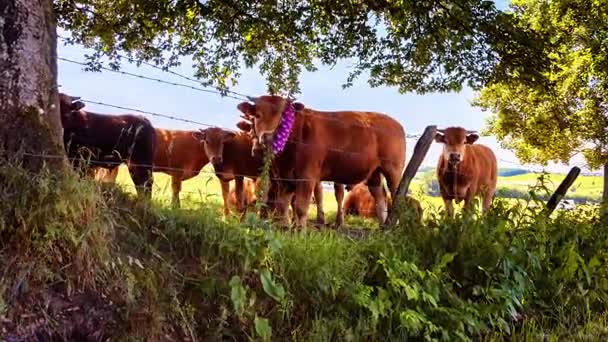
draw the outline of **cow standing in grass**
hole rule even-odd
[[[288,134],[289,139],[285,148],[275,158],[275,165],[282,187],[286,189],[276,202],[286,224],[288,220],[288,207],[292,196],[295,196],[296,226],[305,227],[312,193],[317,183],[321,181],[330,181],[340,184],[354,184],[365,182],[370,188],[376,202],[376,211],[379,221],[383,223],[387,215],[386,200],[382,193],[381,176],[386,178],[391,194],[395,193],[405,165],[405,131],[397,121],[386,115],[378,113],[353,111],[323,112],[306,108],[300,103],[294,103],[282,97],[265,95],[237,105],[238,109],[252,117],[257,137],[262,145],[269,146],[274,143],[276,131],[283,117],[291,112],[292,107],[295,111],[295,121]]]
[[[199,142],[194,136],[195,131],[162,129],[156,128],[156,148],[154,158],[154,171],[164,173],[171,176],[172,197],[172,205],[177,208],[180,207],[180,194],[182,186],[182,182],[192,178],[198,175],[204,166],[208,164],[209,160],[203,148]],[[103,182],[115,182],[118,172],[118,166],[110,170],[104,169],[97,170],[96,179]]]
[[[153,180],[152,168],[156,144],[156,133],[150,121],[141,116],[128,114],[116,115],[98,114],[83,110],[84,104],[79,98],[60,93],[59,97],[61,121],[63,129],[63,139],[68,157],[73,160],[75,168],[92,175],[95,167],[114,168],[122,163],[127,163],[131,177],[139,194],[151,199]]]
[[[255,133],[255,127],[250,123],[254,120],[253,113],[248,111],[249,107],[239,105],[239,109],[244,113],[242,117],[247,121],[241,121],[236,125],[242,130],[248,133],[253,142],[251,155],[258,155],[262,159],[264,149]],[[321,226],[325,226],[325,215],[323,205],[324,198],[323,193],[322,183],[318,181],[315,185],[312,199],[317,209],[317,216],[316,223]],[[344,213],[342,204],[344,199],[344,185],[338,183],[334,183],[334,192],[337,204],[335,227],[340,228],[344,222]],[[266,200],[268,208],[272,211],[277,210],[277,201],[280,197],[280,187],[276,180],[271,180],[271,183]],[[293,210],[295,207],[295,197],[292,197],[291,204]],[[267,217],[267,212],[263,211],[262,216]],[[292,212],[295,222],[295,209]]]
[[[492,150],[486,146],[479,144],[473,144],[480,138],[477,134],[460,127],[451,127],[444,130],[439,130],[435,137],[436,142],[443,144],[443,151],[439,159],[436,171],[441,193],[448,216],[453,217],[454,211],[452,200],[459,204],[463,199],[467,210],[472,204],[473,198],[478,195],[483,196],[483,211],[487,210],[491,205],[497,185],[497,160]]]

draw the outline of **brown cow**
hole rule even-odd
[[[252,151],[252,155],[258,154],[262,155],[264,148],[259,142],[259,140],[255,132],[255,127],[251,123],[254,119],[253,113],[250,112],[245,109],[246,111],[242,117],[248,121],[241,121],[237,126],[248,133],[253,141]],[[337,204],[337,209],[335,227],[339,228],[343,225],[344,219],[344,213],[342,208],[342,204],[344,199],[344,185],[334,182],[334,192]],[[325,218],[323,206],[323,191],[321,183],[319,182],[315,185],[313,198],[312,199],[317,208],[317,224],[321,225],[325,225]],[[272,211],[277,210],[276,202],[278,193],[271,193],[269,198],[272,203],[267,203]],[[295,195],[291,201],[291,205],[292,209],[295,208]],[[275,191],[279,188],[272,185],[269,191]],[[295,210],[292,211],[295,218]]]
[[[255,133],[255,127],[250,123],[254,119],[248,111],[242,117],[247,121],[240,121],[237,125],[238,128],[247,133],[252,140],[252,155],[257,155],[261,158],[263,158],[263,148],[258,139]],[[323,205],[323,189],[320,181],[315,186],[312,199],[317,209],[317,218],[316,223],[321,226],[325,225],[325,217]],[[339,228],[343,225],[344,219],[344,213],[342,209],[342,204],[344,197],[344,185],[336,183],[334,183],[334,192],[337,204],[337,209],[335,227]],[[273,211],[277,209],[276,205],[278,188],[276,182],[271,180],[274,186],[271,186],[266,201],[269,209]],[[293,197],[291,201],[292,210],[295,207],[295,197]],[[295,210],[293,210],[293,214],[295,215]],[[263,216],[267,216],[265,212]]]
[[[451,127],[444,130],[438,130],[434,141],[443,144],[443,152],[439,159],[437,169],[437,177],[439,181],[441,194],[444,201],[447,213],[452,218],[454,214],[452,199],[459,203],[463,200],[465,201],[465,208],[469,208],[475,195],[483,195],[483,212],[491,206],[497,183],[497,160],[492,150],[486,146],[474,143],[480,137],[476,134],[459,127]]]
[[[154,157],[154,171],[164,173],[171,176],[172,195],[172,205],[175,207],[180,207],[180,195],[182,182],[198,175],[200,171],[209,161],[203,148],[193,135],[197,131],[190,131],[162,129],[156,128],[156,149]],[[118,166],[110,170],[97,170],[95,178],[100,181],[107,182],[115,182],[118,171]]]
[[[306,108],[300,103],[291,103],[295,109],[295,121],[285,148],[275,159],[278,176],[283,179],[297,179],[297,181],[281,181],[287,190],[278,201],[284,220],[288,222],[287,211],[290,198],[295,194],[296,217],[296,225],[304,227],[311,195],[316,183],[320,181],[330,181],[340,184],[355,184],[366,181],[376,201],[376,214],[382,224],[386,218],[387,208],[381,185],[381,175],[385,177],[391,193],[395,192],[405,164],[405,131],[397,121],[384,114],[369,112],[343,111],[333,112],[322,112]],[[267,146],[272,144],[275,132],[289,102],[281,96],[264,96],[249,99],[254,103],[243,102],[237,106],[240,111],[252,117],[256,134],[262,145]]]
[[[369,218],[376,217],[376,209],[375,201],[368,187],[364,183],[359,183],[352,187],[349,191],[344,200],[343,207],[344,213],[347,215],[359,216]],[[383,195],[388,198],[386,191],[383,186]],[[390,198],[386,201],[390,207]]]
[[[222,188],[222,196],[224,200],[224,216],[228,215],[230,211],[228,203],[229,187],[229,182],[234,179],[237,199],[236,207],[239,212],[243,212],[244,208],[243,183],[243,177],[257,179],[261,172],[263,161],[263,157],[256,153],[252,153],[254,145],[254,140],[252,140],[248,132],[234,132],[215,127],[195,132],[194,136],[199,139],[214,168],[216,175],[220,181]],[[324,212],[322,207],[322,188],[320,183],[315,186],[315,193],[321,200],[317,200],[317,221],[324,224]],[[240,123],[236,125],[242,129],[244,124]]]
[[[74,161],[74,167],[89,174],[94,171],[93,167],[113,168],[122,163],[127,163],[131,177],[140,195],[151,198],[153,180],[152,167],[156,145],[156,133],[150,121],[142,116],[129,114],[117,115],[98,114],[83,110],[84,105],[79,98],[60,93],[59,97],[61,121],[63,129],[63,140],[68,157]]]
[[[346,215],[360,216],[368,218],[375,217],[375,201],[368,187],[365,184],[361,183],[349,188],[349,192],[344,201],[343,209]],[[422,207],[419,201],[409,195],[405,197],[405,202],[408,207],[413,208],[414,218],[419,223],[423,214]],[[392,206],[392,197],[388,197],[388,205]],[[386,197],[387,193],[383,186],[383,191]]]

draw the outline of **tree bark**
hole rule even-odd
[[[57,88],[57,78],[56,25],[52,0],[0,0],[0,164],[8,162],[22,163],[23,167],[35,171],[40,170],[44,163],[52,168],[65,167],[65,162],[62,135],[62,128],[59,115]],[[56,157],[41,157],[41,155],[52,155]]]
[[[608,206],[608,163],[606,163],[605,165],[604,163],[603,178],[603,192],[602,203],[604,206]]]

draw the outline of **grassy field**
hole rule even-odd
[[[220,184],[215,176],[211,165],[207,165],[199,175],[182,183],[182,191],[180,196],[183,208],[197,208],[205,203],[210,204],[218,210],[218,214],[221,213],[222,198]],[[425,212],[429,210],[433,211],[440,210],[443,206],[443,202],[440,197],[430,196],[424,193],[424,185],[423,178],[429,177],[429,172],[434,178],[434,171],[427,171],[419,173],[410,186],[412,195],[420,201]],[[568,196],[583,196],[600,200],[602,191],[602,178],[597,176],[580,176],[568,192]],[[498,188],[512,189],[526,194],[530,188],[538,184],[540,175],[535,173],[529,173],[518,175],[498,178]],[[154,173],[155,179],[153,197],[157,202],[163,205],[169,205],[171,198],[171,180],[168,175],[161,173]],[[333,190],[324,189],[324,208],[328,222],[334,222],[337,205]],[[125,191],[134,193],[135,189],[124,164],[120,169],[117,181]],[[549,174],[545,179],[545,184],[549,190],[554,190],[564,178],[564,174]],[[357,226],[362,225],[377,226],[375,220],[352,218],[347,218],[347,224]],[[311,204],[310,217],[316,217],[316,207]],[[515,198],[507,201],[515,203]]]

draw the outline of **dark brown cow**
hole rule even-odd
[[[295,195],[296,217],[296,226],[305,226],[310,197],[316,183],[320,181],[330,181],[340,184],[356,184],[364,181],[368,185],[376,201],[376,213],[380,222],[384,222],[386,215],[386,200],[382,194],[381,175],[385,177],[391,192],[395,192],[405,164],[405,131],[397,121],[384,114],[369,112],[348,111],[322,112],[306,108],[300,103],[293,103],[296,112],[294,125],[290,133],[288,145],[275,159],[278,176],[283,179],[298,179],[298,181],[281,181],[287,189],[278,201],[284,220],[288,221],[287,210],[291,196]],[[262,145],[269,146],[274,139],[275,131],[288,104],[288,100],[278,96],[265,96],[250,99],[252,103],[244,102],[238,105],[239,110],[252,117],[256,134]]]
[[[198,175],[200,171],[209,161],[203,148],[193,135],[195,131],[172,130],[156,128],[156,148],[154,158],[154,171],[164,173],[171,176],[172,196],[172,205],[175,207],[180,207],[180,195],[182,182],[192,178]],[[113,169],[98,169],[94,179],[104,182],[115,182],[118,172],[118,166]]]
[[[447,213],[452,218],[454,214],[452,199],[459,203],[463,200],[465,201],[465,208],[469,208],[475,195],[483,195],[483,211],[487,210],[491,205],[497,185],[497,160],[492,150],[486,146],[474,143],[480,137],[476,134],[459,127],[451,127],[436,133],[435,141],[443,144],[443,152],[439,159],[437,169],[437,177],[439,181],[441,194],[444,201]]]
[[[156,145],[156,133],[150,121],[143,117],[129,114],[117,115],[98,114],[82,110],[84,105],[78,98],[61,93],[59,95],[61,120],[64,132],[64,143],[68,157],[73,159],[76,168],[91,173],[94,167],[114,168],[124,162],[128,165],[130,174],[139,194],[151,199],[153,179],[152,167]],[[86,159],[91,162],[82,162]]]

